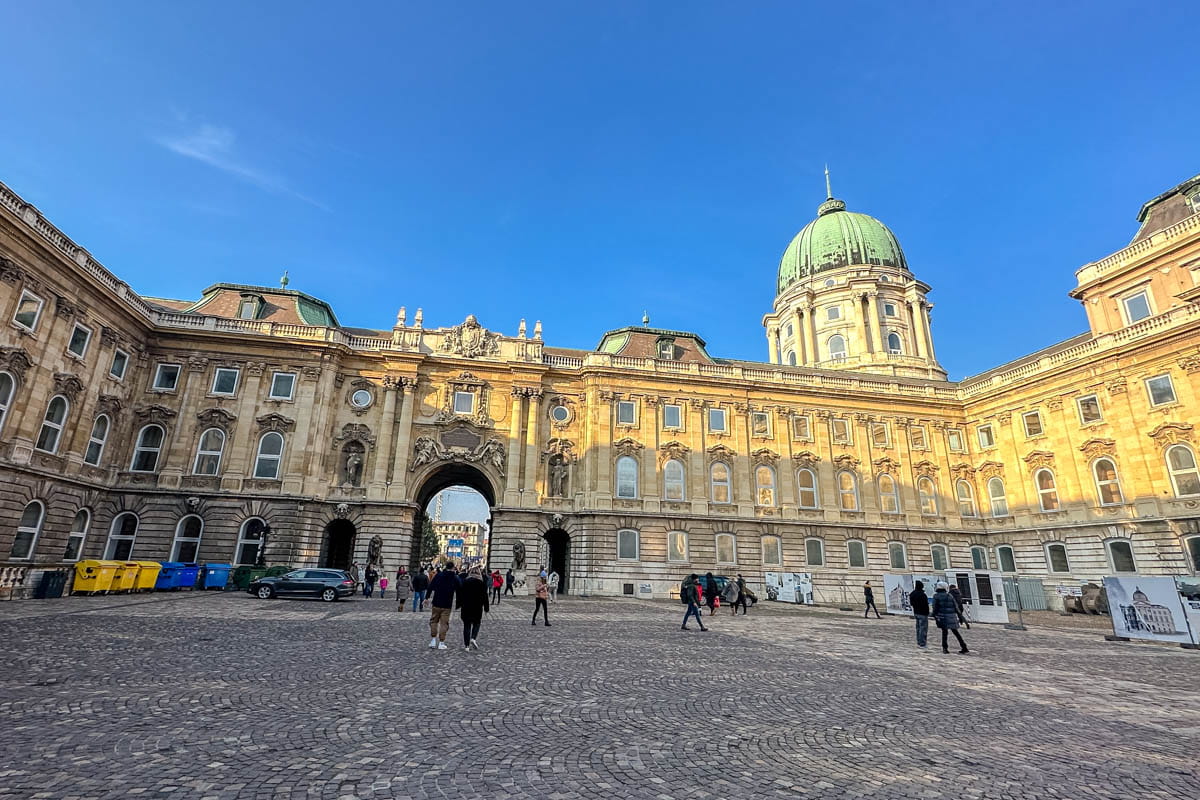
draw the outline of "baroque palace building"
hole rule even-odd
[[[473,315],[451,328],[429,328],[403,308],[390,330],[344,328],[326,302],[286,288],[216,283],[194,300],[161,300],[137,294],[7,187],[0,186],[0,578],[15,597],[27,594],[42,572],[88,558],[235,562],[337,566],[370,560],[389,568],[414,561],[414,533],[433,494],[451,485],[470,485],[489,501],[491,566],[553,564],[570,593],[664,595],[687,572],[741,573],[755,581],[768,571],[812,572],[817,600],[836,600],[844,589],[890,571],[988,568],[1067,583],[1117,573],[1171,574],[1200,571],[1200,475],[1197,471],[1200,313],[1200,180],[1198,175],[1143,205],[1131,245],[1078,270],[1074,296],[1086,310],[1090,331],[969,379],[951,383],[936,359],[927,294],[888,227],[830,197],[783,252],[774,309],[764,317],[769,361],[758,363],[713,357],[698,334],[636,326],[608,331],[591,352],[545,344],[540,323],[508,335],[487,329]]]

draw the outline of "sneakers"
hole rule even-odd
[[[439,650],[445,650],[447,649],[447,645],[443,642],[439,642],[437,646],[438,651]]]
[[[469,649],[478,651],[479,649],[478,645],[475,639],[471,639],[469,645]]]
[[[430,649],[435,649],[437,646],[437,638],[432,636],[429,646]]]
[[[465,652],[469,652],[470,650],[471,649],[469,645],[465,645],[463,649]]]

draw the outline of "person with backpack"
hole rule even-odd
[[[698,575],[693,573],[682,582],[680,593],[681,603],[688,605],[680,630],[688,630],[688,619],[694,615],[701,631],[708,631],[704,624],[699,609],[699,595],[698,591],[699,581]]]
[[[965,607],[962,595],[957,585],[951,585],[947,591],[955,601],[957,609],[957,615],[959,624],[970,630],[970,625],[964,616]]]
[[[932,605],[932,612],[937,626],[942,632],[942,643],[943,653],[949,654],[948,643],[948,633],[952,632],[960,645],[959,654],[968,654],[969,650],[958,630],[958,609],[954,599],[947,590],[947,584],[943,581],[938,581]]]

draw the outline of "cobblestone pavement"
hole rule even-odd
[[[193,594],[12,602],[0,606],[0,797],[361,798],[738,798],[1180,798],[1200,795],[1200,653],[1163,646],[1104,642],[1098,632],[1034,628],[1025,633],[978,625],[964,633],[974,653],[966,656],[917,651],[908,621],[758,605],[747,618],[714,617],[709,633],[679,631],[680,606],[666,603],[567,600],[551,606],[551,628],[529,626],[530,599],[507,600],[484,622],[479,653],[463,653],[457,617],[445,652],[429,651],[426,616],[395,612],[393,602],[259,601],[243,593]]]

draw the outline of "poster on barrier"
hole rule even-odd
[[[935,583],[940,580],[944,581],[946,577],[935,575],[906,575],[884,574],[884,592],[886,604],[886,611],[891,614],[912,615],[910,596],[915,587],[915,583],[918,579],[923,582],[923,589],[931,601],[935,590]]]
[[[1176,579],[1178,592],[1184,608],[1185,618],[1189,626],[1193,644],[1200,645],[1200,577],[1186,576],[1177,576]]]
[[[784,573],[766,572],[764,576],[766,587],[767,599],[782,602],[800,604],[813,604],[813,591],[810,573]]]
[[[1192,639],[1177,582],[1174,577],[1129,575],[1103,578],[1115,636],[1165,642],[1191,643]]]

